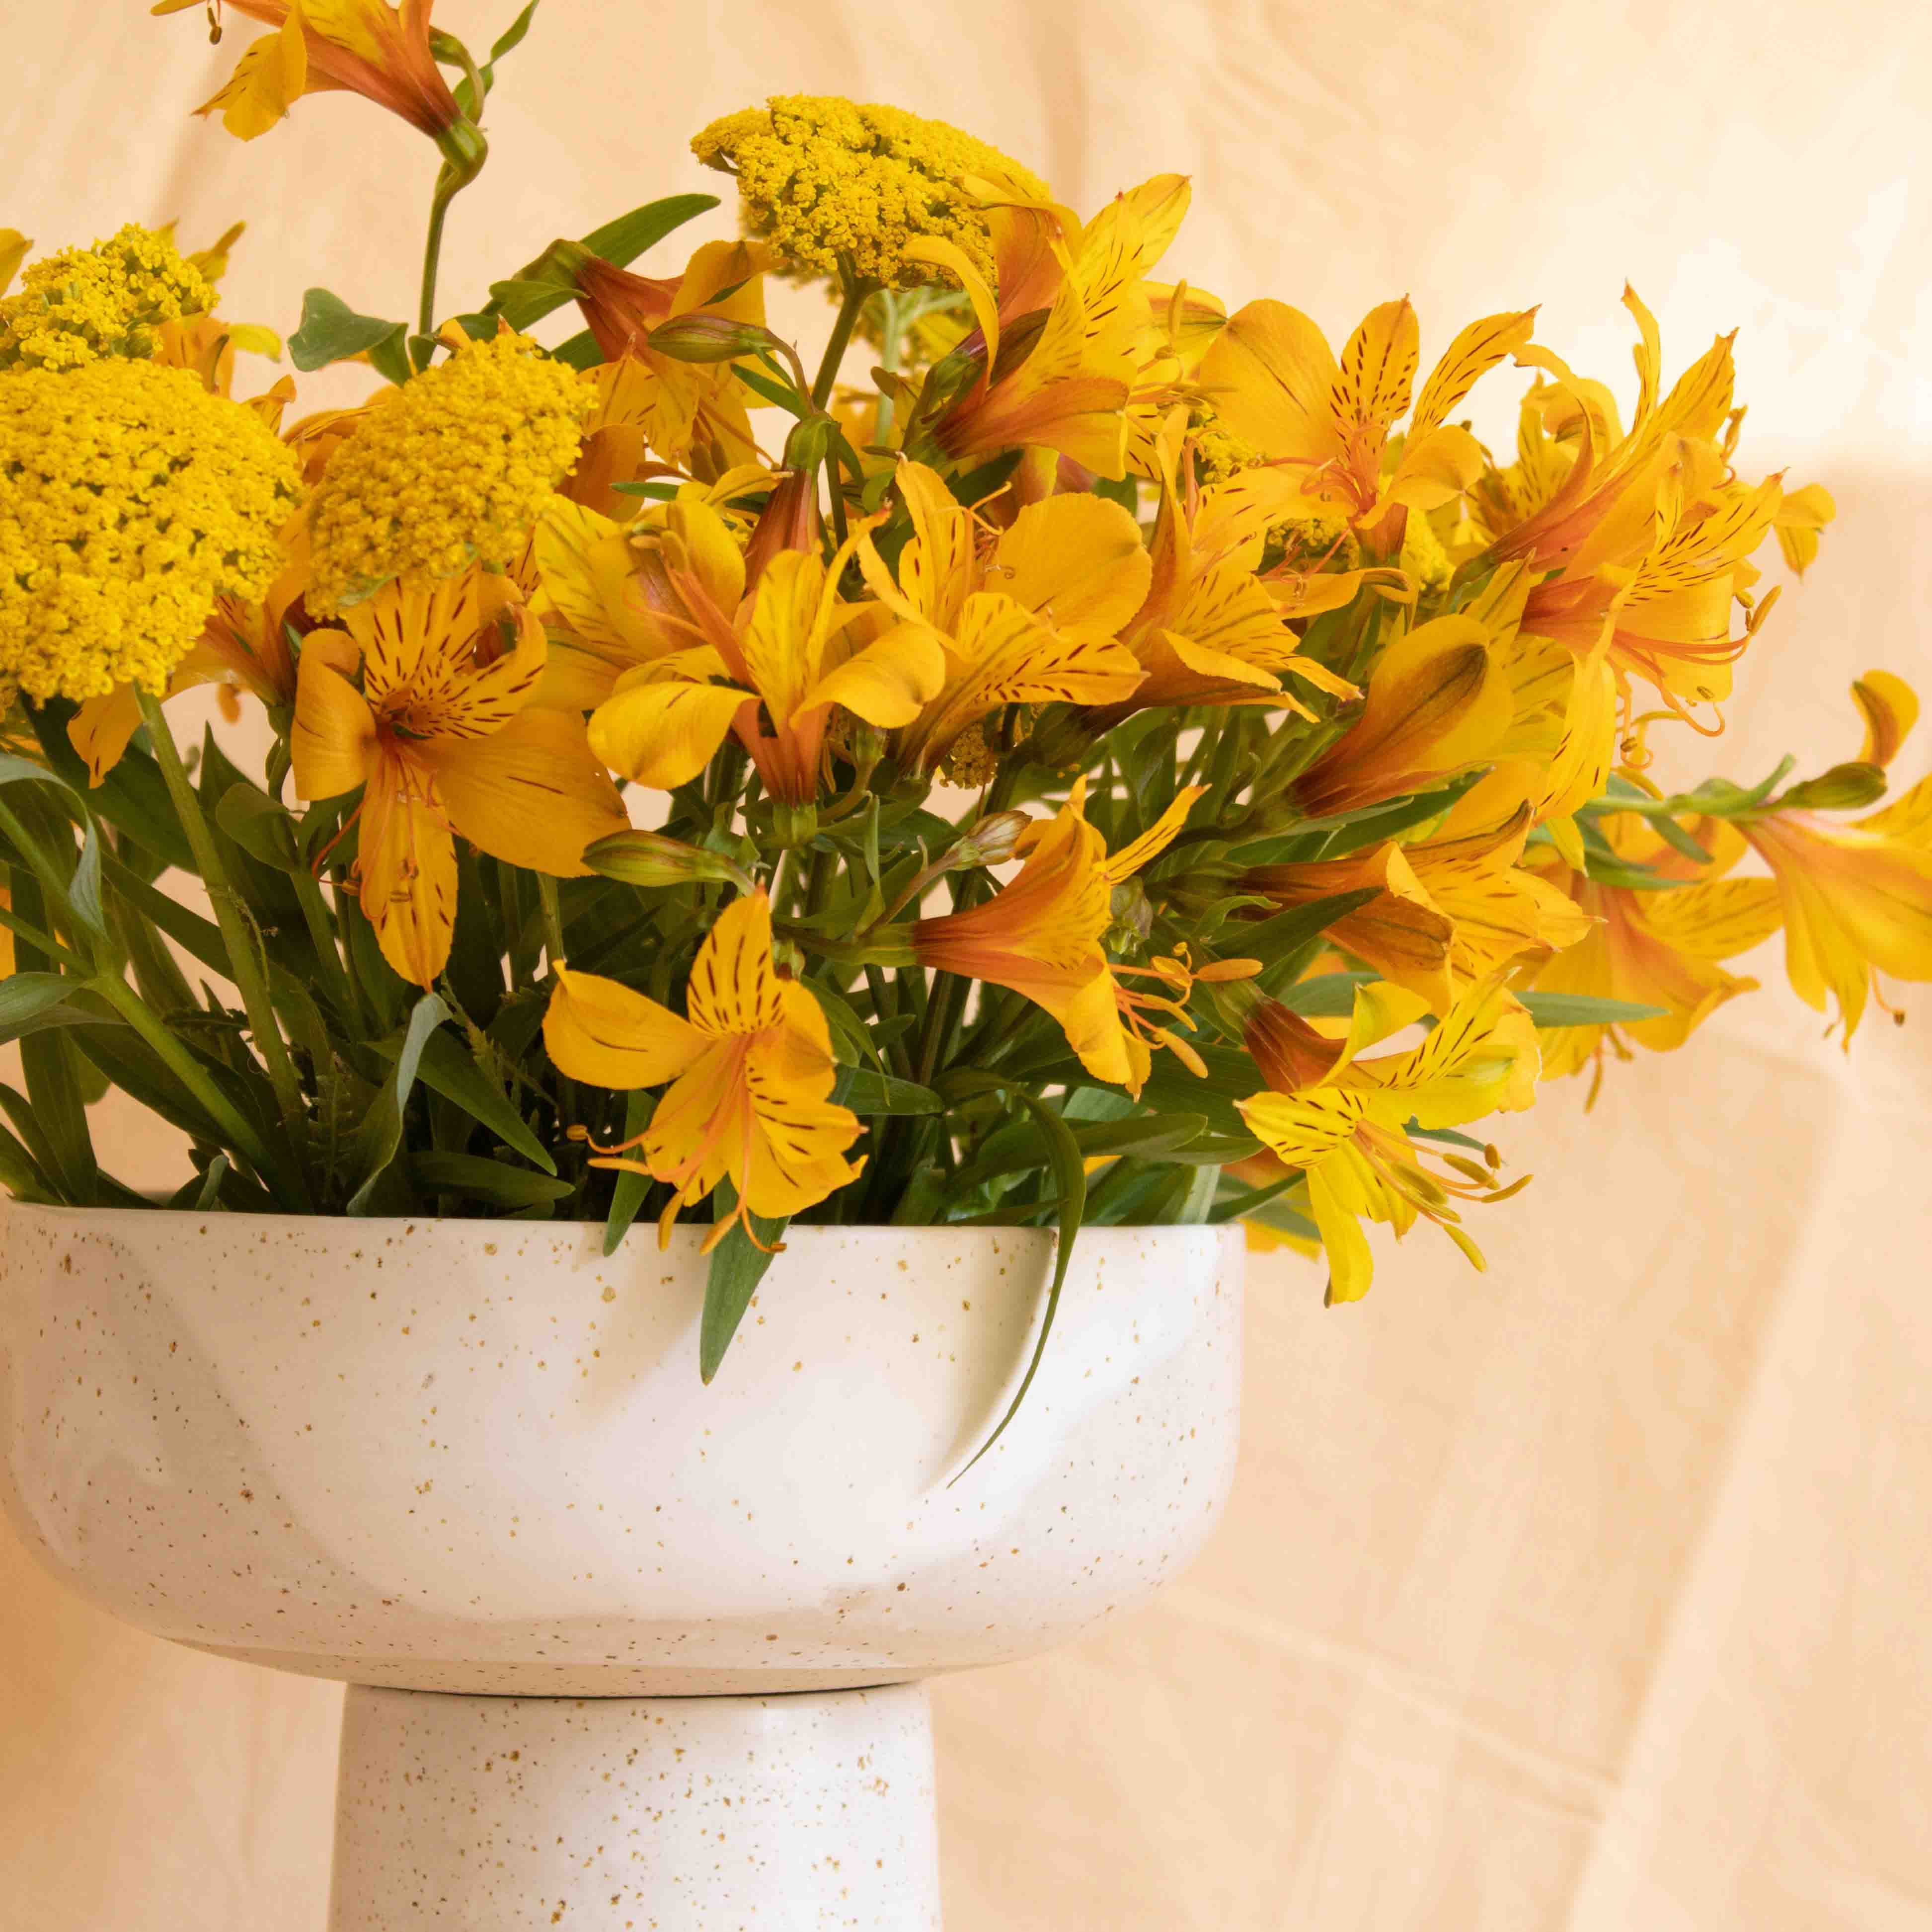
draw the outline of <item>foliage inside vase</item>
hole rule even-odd
[[[695,159],[734,178],[742,233],[684,251],[670,238],[716,200],[682,190],[544,247],[453,308],[437,274],[445,219],[485,169],[484,103],[535,1],[480,62],[416,0],[229,0],[264,26],[206,112],[253,140],[316,91],[349,91],[408,121],[438,148],[419,314],[409,323],[312,288],[286,352],[297,370],[366,364],[374,391],[360,406],[300,416],[288,375],[251,394],[246,358],[284,355],[274,335],[221,314],[218,286],[238,228],[200,254],[142,226],[47,254],[0,230],[0,1037],[18,1042],[25,1092],[1,1088],[0,1180],[23,1200],[150,1208],[97,1164],[86,1108],[116,1087],[186,1137],[176,1210],[596,1219],[614,1248],[638,1219],[705,1221],[714,1255],[706,1376],[791,1221],[1057,1227],[1061,1273],[1082,1224],[1228,1222],[1326,1252],[1332,1300],[1369,1288],[1368,1223],[1434,1222],[1480,1267],[1463,1214],[1516,1191],[1482,1120],[1532,1105],[1541,1080],[1675,1046],[1751,981],[1724,964],[1783,928],[1792,984],[1852,1036],[1880,973],[1932,978],[1932,785],[1876,810],[1916,700],[1883,670],[1854,687],[1864,740],[1844,761],[1667,794],[1647,776],[1654,730],[1718,730],[1734,666],[1777,602],[1754,560],[1772,544],[1802,573],[1834,512],[1825,490],[1740,473],[1730,337],[1669,381],[1652,314],[1629,291],[1637,383],[1628,406],[1536,342],[1530,308],[1472,322],[1423,375],[1410,303],[1384,302],[1340,340],[1274,296],[1225,303],[1184,279],[1186,180],[1160,173],[1084,213],[986,142],[891,107],[785,96],[703,129]],[[259,772],[173,736],[167,702],[205,684],[270,745]],[[830,320],[811,355],[766,326],[770,278],[821,285]],[[1514,449],[1488,448],[1463,418],[1474,387],[1526,370]]]

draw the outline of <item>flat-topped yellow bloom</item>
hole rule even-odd
[[[544,1022],[544,1042],[557,1069],[574,1080],[620,1090],[668,1084],[643,1136],[614,1148],[599,1149],[594,1165],[644,1173],[676,1190],[659,1222],[664,1242],[680,1208],[697,1204],[728,1180],[736,1196],[730,1214],[718,1221],[704,1244],[708,1252],[737,1223],[754,1240],[746,1216],[788,1219],[859,1177],[862,1166],[843,1156],[862,1129],[858,1117],[830,1100],[837,1075],[826,1018],[812,993],[774,964],[770,902],[762,892],[736,900],[718,916],[692,962],[683,1017],[617,982],[560,965]]]
[[[129,223],[110,238],[42,257],[27,266],[18,291],[0,297],[0,367],[70,370],[106,356],[145,358],[153,355],[164,326],[212,310],[218,298],[212,280],[182,256],[168,233]]]
[[[694,136],[691,148],[700,162],[735,176],[746,232],[770,243],[782,260],[801,274],[836,275],[842,257],[860,279],[913,288],[932,278],[906,250],[914,241],[940,238],[959,248],[982,276],[991,268],[991,249],[986,218],[967,182],[979,181],[1028,198],[1047,196],[1046,185],[1014,160],[959,129],[886,105],[858,104],[839,97],[787,95],[719,118]]]
[[[458,575],[474,562],[502,566],[519,552],[556,486],[577,458],[580,427],[595,404],[594,392],[573,368],[548,358],[529,339],[507,332],[487,340],[466,342],[448,358],[417,374],[386,402],[357,418],[349,436],[332,450],[311,504],[313,581],[307,600],[311,613],[326,617],[394,578],[415,588]]]
[[[1135,519],[1118,505],[1089,494],[1056,495],[1026,508],[995,539],[928,467],[908,461],[900,465],[897,482],[915,532],[902,548],[894,576],[866,536],[858,553],[866,582],[881,603],[917,626],[928,627],[944,646],[944,682],[897,734],[894,748],[903,764],[920,772],[934,769],[969,727],[1007,704],[1118,703],[1137,691],[1144,674],[1132,652],[1113,640],[1144,598],[1152,569]]]
[[[1348,1035],[1338,1048],[1277,1004],[1268,1001],[1248,1023],[1245,1040],[1270,1088],[1236,1103],[1250,1129],[1285,1165],[1305,1172],[1310,1208],[1330,1264],[1330,1303],[1360,1299],[1371,1286],[1373,1262],[1361,1220],[1384,1222],[1402,1235],[1420,1216],[1441,1226],[1478,1270],[1486,1263],[1460,1225],[1455,1200],[1500,1201],[1525,1184],[1498,1188],[1492,1174],[1454,1155],[1438,1156],[1455,1174],[1430,1172],[1406,1129],[1460,1127],[1496,1111],[1522,1111],[1533,1104],[1540,1060],[1531,1017],[1496,974],[1470,987],[1417,1048],[1365,1061],[1359,1055],[1414,1017],[1418,1003],[1384,986],[1358,988]]]
[[[1185,788],[1148,832],[1110,856],[1102,836],[1084,818],[1086,785],[1083,775],[1056,816],[1022,837],[1023,865],[1018,874],[989,901],[950,914],[918,920],[911,928],[914,950],[921,964],[1008,988],[1040,1005],[1058,1022],[1088,1072],[1138,1095],[1150,1070],[1150,1041],[1144,1029],[1128,1021],[1144,998],[1121,987],[1102,942],[1113,920],[1112,891],[1170,844],[1204,788]]]
[[[445,137],[464,118],[431,52],[431,0],[401,0],[398,7],[382,0],[212,0],[278,30],[250,43],[222,88],[196,111],[204,116],[219,112],[230,134],[247,141],[273,128],[300,97],[325,91],[352,91],[394,113],[434,139]],[[150,11],[162,15],[205,7],[209,0],[157,0]]]
[[[0,700],[9,704],[16,688],[34,699],[100,698],[130,682],[160,692],[195,643],[220,595],[259,597],[281,563],[276,536],[297,504],[296,461],[248,407],[209,394],[194,376],[140,362],[109,358],[64,374],[21,368],[0,376],[0,476],[5,485],[0,523]]]
[[[542,628],[520,604],[503,602],[500,583],[475,572],[423,589],[394,585],[344,613],[342,628],[312,632],[302,648],[291,748],[296,788],[305,800],[328,800],[362,788],[356,873],[362,907],[391,964],[405,978],[428,988],[443,970],[453,939],[458,886],[455,836],[512,864],[559,877],[585,875],[584,847],[628,826],[616,790],[590,755],[580,717],[532,705],[547,649]]]

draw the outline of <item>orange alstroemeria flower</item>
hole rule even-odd
[[[382,0],[225,0],[239,13],[278,30],[256,40],[245,50],[226,84],[197,111],[204,115],[220,110],[230,133],[245,141],[268,131],[304,95],[326,91],[351,91],[388,110],[440,142],[465,118],[430,50],[430,0],[401,0],[398,7]],[[164,15],[206,6],[208,0],[158,0],[151,11]]]
[[[558,877],[585,876],[584,847],[629,824],[614,784],[591,756],[580,717],[532,705],[547,651],[542,628],[520,604],[502,602],[502,581],[476,571],[423,589],[392,584],[342,614],[341,628],[312,632],[301,650],[291,748],[295,787],[304,800],[332,800],[362,788],[356,872],[361,904],[390,964],[405,978],[428,988],[444,968],[453,939],[458,883],[455,836],[510,863]],[[486,595],[501,606],[494,619],[484,618]]]
[[[707,1252],[740,1222],[755,1243],[747,1216],[785,1220],[857,1178],[862,1166],[843,1157],[862,1128],[858,1117],[830,1100],[837,1076],[826,1021],[816,998],[800,980],[780,975],[773,962],[770,902],[762,892],[736,900],[719,916],[695,956],[686,996],[686,1018],[615,981],[560,966],[544,1023],[544,1042],[554,1064],[569,1078],[622,1091],[670,1083],[638,1139],[597,1150],[593,1165],[644,1173],[676,1190],[660,1222],[660,1242],[667,1242],[676,1214],[729,1180],[736,1196],[731,1213],[718,1221],[704,1245]]]
[[[912,945],[920,964],[1017,991],[1053,1015],[1089,1074],[1138,1094],[1150,1072],[1151,1046],[1174,1043],[1164,1032],[1149,1033],[1138,1022],[1136,1009],[1149,1000],[1121,987],[1102,942],[1113,920],[1113,890],[1162,851],[1178,832],[1202,788],[1185,788],[1148,832],[1110,856],[1101,834],[1084,820],[1085,780],[1082,776],[1059,813],[1022,837],[1018,849],[1026,855],[1020,873],[989,901],[951,914],[919,920],[912,926]],[[1158,973],[1171,989],[1185,991],[1186,979]]]
[[[957,244],[932,238],[908,245],[907,256],[944,268],[966,289],[979,327],[964,346],[984,358],[973,383],[941,413],[932,432],[940,450],[962,464],[1014,448],[1052,448],[1102,477],[1118,479],[1129,472],[1131,404],[1168,346],[1142,278],[1169,246],[1186,211],[1190,193],[1185,177],[1164,174],[1120,195],[1084,225],[1066,208],[992,193],[985,214],[995,258],[995,285],[990,288]]]

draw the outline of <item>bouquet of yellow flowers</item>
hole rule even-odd
[[[1324,1252],[1334,1300],[1370,1286],[1366,1223],[1434,1222],[1480,1267],[1462,1214],[1516,1191],[1480,1121],[1532,1106],[1540,1079],[1675,1046],[1750,981],[1724,964],[1782,928],[1792,985],[1852,1034],[1882,973],[1932,978],[1932,782],[1875,810],[1917,703],[1883,670],[1854,686],[1864,740],[1844,763],[1667,795],[1646,776],[1653,728],[1716,732],[1734,664],[1774,607],[1754,560],[1772,542],[1802,572],[1833,511],[1825,490],[1741,475],[1729,337],[1667,384],[1654,322],[1634,292],[1634,404],[1538,345],[1528,308],[1472,322],[1424,376],[1409,302],[1378,306],[1342,341],[1275,298],[1227,306],[1171,268],[1188,182],[1160,173],[1083,214],[1024,166],[952,127],[837,98],[777,98],[699,132],[695,159],[734,178],[742,234],[634,268],[715,198],[682,192],[545,247],[455,313],[438,287],[444,223],[488,163],[484,104],[535,4],[480,61],[415,0],[229,0],[264,26],[206,112],[252,140],[315,91],[349,90],[408,120],[440,151],[418,316],[373,317],[315,288],[286,350],[298,372],[357,361],[376,386],[360,406],[297,416],[292,378],[238,400],[239,361],[284,346],[218,309],[229,236],[197,254],[144,227],[44,255],[1,232],[0,427],[1,1039],[17,1041],[26,1092],[1,1087],[0,1178],[22,1199],[95,1207],[600,1220],[614,1249],[638,1216],[708,1219],[707,1378],[790,1221],[1057,1226],[1060,1274],[1083,1224],[1230,1221]],[[114,1086],[184,1135],[194,1172],[160,1204],[98,1166],[86,1109]],[[261,706],[272,745],[259,778],[172,735],[169,700],[203,683]],[[1513,451],[1486,448],[1457,412],[1503,364],[1529,371]],[[816,357],[767,326],[769,278],[822,284],[831,320]]]

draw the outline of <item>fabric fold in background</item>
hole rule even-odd
[[[1378,1250],[1376,1294],[1324,1313],[1320,1268],[1284,1254],[1256,1259],[1242,1486],[1210,1555],[1157,1608],[1045,1660],[938,1686],[950,1932],[1918,1932],[1927,1924],[1932,1784],[1932,1642],[1923,1606],[1932,1484],[1932,1216],[1922,1179],[1932,1081],[1932,1002],[1914,1001],[1904,1035],[1861,1034],[1848,1061],[1785,990],[1776,950],[1744,959],[1767,990],[1718,1014],[1674,1062],[1613,1065],[1587,1124],[1582,1082],[1549,1095],[1515,1154],[1536,1180],[1485,1234],[1487,1275],[1420,1242]],[[444,269],[452,294],[653,193],[716,188],[683,145],[714,114],[776,91],[834,92],[947,118],[1034,166],[1076,206],[1158,168],[1191,176],[1190,268],[1232,303],[1278,294],[1336,333],[1394,290],[1438,318],[1541,303],[1538,334],[1582,366],[1624,367],[1614,302],[1626,278],[1645,290],[1672,343],[1747,324],[1754,422],[1778,424],[1792,474],[1827,482],[1840,516],[1761,676],[1731,707],[1726,765],[1758,770],[1841,718],[1844,686],[1879,653],[1923,685],[1922,531],[1932,524],[1927,182],[1932,24],[1889,0],[1855,0],[1829,23],[1796,3],[1448,9],[1102,0],[896,11],[838,0],[723,0],[704,14],[554,5],[510,64],[487,119],[498,173],[524,186],[488,224],[458,205]],[[0,1917],[49,1932],[314,1932],[324,1920],[337,1690],[174,1651],[116,1628],[40,1580],[0,1533]],[[192,236],[256,224],[225,284],[232,311],[292,326],[308,285],[332,286],[368,314],[406,314],[430,179],[420,135],[325,95],[245,148],[184,111],[219,87],[255,26],[231,11],[222,48],[120,10],[9,4],[8,201],[0,217],[56,246],[175,216]],[[440,0],[452,29],[486,45],[515,8]],[[116,1169],[138,1178],[143,1124],[130,1113],[100,1136]],[[781,290],[770,321],[788,337],[823,326],[813,294]],[[1500,371],[1478,436],[1508,443],[1514,391]],[[320,405],[358,392],[338,374],[304,389]],[[727,238],[727,209],[691,239]]]

